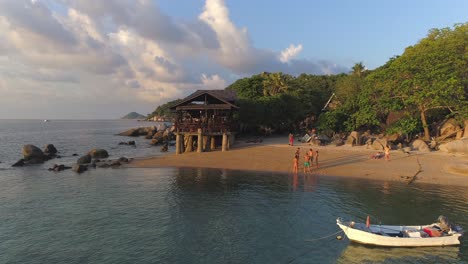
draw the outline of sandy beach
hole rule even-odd
[[[320,176],[354,177],[375,180],[394,181],[451,185],[468,186],[468,159],[467,155],[450,154],[438,152],[423,153],[415,152],[408,154],[398,150],[391,150],[390,161],[383,159],[370,159],[371,155],[377,152],[362,146],[339,146],[317,146],[301,143],[289,147],[287,136],[265,138],[262,143],[247,143],[239,140],[229,151],[223,152],[219,150],[200,153],[192,152],[179,155],[171,154],[134,160],[128,167],[142,167],[146,168],[157,167],[188,167],[221,168],[236,170],[265,171],[292,173],[292,160],[297,147],[301,147],[301,157],[298,171],[302,174],[303,162],[303,157],[306,151],[311,148],[319,151],[319,168],[313,167],[313,173]]]

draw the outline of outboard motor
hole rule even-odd
[[[438,218],[439,226],[440,227],[442,231],[447,233],[452,229],[452,225],[448,219],[448,218],[442,215],[441,214]]]

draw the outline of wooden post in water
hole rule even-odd
[[[193,136],[191,135],[187,135],[184,137],[187,137],[186,142],[186,146],[185,150],[186,154],[188,152],[192,152],[193,150]]]
[[[181,153],[181,136],[178,132],[176,135],[176,155],[182,154]]]
[[[208,144],[209,140],[209,136],[203,136],[203,151],[209,151],[208,147],[210,146]]]
[[[211,136],[210,145],[210,150],[212,151],[216,149],[215,140],[215,136]]]
[[[223,153],[225,151],[227,151],[228,145],[228,137],[226,133],[227,132],[223,132],[222,139],[222,149]]]
[[[203,151],[203,136],[202,129],[200,128],[198,128],[197,133],[198,133],[197,144],[197,152],[200,153]]]

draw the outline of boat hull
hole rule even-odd
[[[447,246],[460,245],[460,240],[461,234],[455,234],[438,237],[403,237],[382,235],[373,233],[379,229],[390,229],[393,231],[398,231],[411,230],[412,228],[421,230],[422,226],[403,227],[393,226],[370,226],[369,230],[373,232],[356,229],[349,226],[337,220],[337,224],[351,241],[363,244],[388,247],[422,247]]]

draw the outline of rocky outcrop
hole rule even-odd
[[[47,144],[44,148],[44,153],[50,155],[54,155],[58,152],[54,145],[52,144]]]
[[[22,149],[22,153],[24,158],[24,161],[28,163],[29,164],[34,164],[43,163],[43,162],[48,160],[49,158],[48,156],[44,154],[42,150],[35,146],[30,144],[26,145],[24,145]]]
[[[452,135],[454,135],[459,131],[461,130],[460,126],[457,123],[455,119],[451,118],[447,120],[442,125],[439,132],[440,133],[440,137],[446,138]]]
[[[360,136],[359,132],[355,131],[352,131],[348,137],[346,143],[346,145],[352,146],[361,145],[360,140]]]
[[[11,166],[13,167],[21,167],[25,165],[24,159],[21,159],[19,160],[15,163]]]
[[[80,173],[78,174],[82,173],[88,169],[86,165],[79,164],[75,164],[74,166],[73,164],[72,170],[75,172]]]
[[[430,152],[430,149],[428,145],[424,141],[420,139],[415,139],[411,144],[412,149],[415,150],[422,152]]]
[[[463,138],[465,139],[455,140],[450,142],[439,146],[439,150],[443,152],[452,153],[468,154],[468,138]]]
[[[122,136],[126,136],[135,137],[139,136],[139,130],[138,128],[134,128],[120,133],[118,135]]]
[[[388,143],[386,138],[376,138],[372,143],[372,149],[382,151],[384,150],[385,146],[387,146]]]
[[[135,146],[136,145],[135,141],[129,141],[127,142],[119,142],[118,145],[130,145]]]
[[[53,164],[55,165],[47,170],[52,171],[59,172],[67,169],[71,169],[73,167],[66,166],[62,164],[58,165],[59,164]]]
[[[91,163],[92,159],[92,156],[88,154],[86,155],[85,155],[81,157],[77,160],[77,164],[81,165],[82,164],[87,164]]]
[[[88,153],[92,158],[96,159],[100,159],[109,157],[109,155],[107,151],[103,149],[94,149],[88,152]]]

